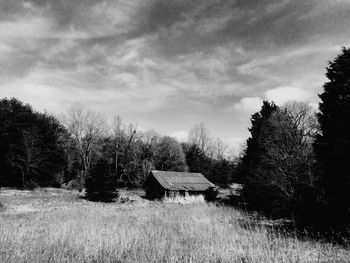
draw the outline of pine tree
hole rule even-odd
[[[349,222],[350,194],[350,174],[349,170],[350,154],[350,49],[344,49],[341,54],[328,64],[326,76],[330,80],[324,84],[324,91],[320,96],[321,100],[318,118],[321,130],[321,134],[317,138],[315,145],[315,149],[323,181],[323,187],[325,192],[327,204],[330,210],[327,214],[329,221],[334,228],[341,226]]]
[[[244,195],[246,199],[251,206],[256,209],[262,209],[264,205],[260,194],[262,190],[260,185],[256,179],[257,169],[261,168],[261,162],[264,155],[266,154],[263,143],[264,141],[263,131],[268,121],[271,116],[278,108],[275,104],[264,101],[262,107],[260,111],[252,115],[251,120],[252,125],[250,129],[251,137],[247,141],[247,147],[243,156],[240,161],[238,168],[238,174],[241,179],[244,185]]]
[[[90,171],[85,183],[87,199],[94,201],[98,201],[109,202],[113,200],[113,198],[117,197],[115,178],[109,174],[109,166],[107,161],[101,158],[96,164]]]

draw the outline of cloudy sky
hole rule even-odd
[[[263,99],[274,100],[278,105],[292,99],[316,105],[325,79],[325,68],[329,60],[333,59],[343,46],[350,47],[350,0],[118,0],[34,0],[30,1],[10,0],[0,0],[0,97],[16,97],[31,104],[38,110],[46,110],[57,115],[64,112],[76,102],[103,114],[108,118],[119,113],[125,121],[136,123],[143,129],[153,128],[160,133],[183,137],[192,126],[203,121],[215,137],[220,137],[230,145],[237,145],[248,136],[249,116],[259,109]]]

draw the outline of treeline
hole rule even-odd
[[[113,182],[114,186],[121,186],[138,187],[142,186],[151,169],[181,171],[201,172],[210,180],[217,184],[226,185],[234,180],[234,165],[232,160],[228,160],[227,153],[227,147],[220,139],[213,140],[208,131],[202,123],[191,129],[187,142],[181,144],[172,137],[160,135],[154,131],[141,131],[136,125],[123,123],[120,116],[117,116],[108,124],[101,115],[77,105],[69,110],[59,121],[53,116],[35,111],[32,107],[14,98],[10,99],[0,99],[0,154],[1,186],[8,186],[26,188],[31,188],[39,186],[51,186],[83,189],[87,178],[97,170],[106,171],[100,176],[101,180]]]
[[[26,188],[31,187],[40,182],[41,185],[55,185],[57,181],[55,176],[60,173],[65,162],[64,155],[64,136],[66,132],[65,128],[52,116],[46,113],[39,113],[33,110],[29,105],[25,105],[21,102],[15,99],[8,100],[3,98],[0,103],[0,186],[13,186]]]
[[[142,186],[151,169],[200,172],[217,185],[226,185],[232,182],[244,183],[243,197],[250,208],[274,217],[292,217],[300,226],[310,226],[321,229],[345,230],[350,218],[350,176],[348,165],[350,158],[350,49],[343,49],[342,53],[329,64],[326,75],[329,80],[324,86],[324,91],[320,96],[321,102],[317,115],[309,106],[299,103],[290,103],[280,107],[271,102],[264,101],[261,110],[251,117],[250,137],[247,141],[247,145],[238,162],[228,157],[226,145],[218,139],[213,139],[203,124],[199,124],[191,129],[187,142],[181,144],[173,138],[160,135],[153,131],[142,131],[132,124],[124,124],[118,115],[108,126],[101,115],[78,106],[73,108],[59,121],[53,116],[33,110],[30,106],[15,99],[0,99],[0,186],[12,186],[28,188],[38,186],[60,186],[83,189],[87,178],[88,184],[93,188],[104,180],[114,186]]]
[[[282,107],[278,107],[272,102],[265,101],[260,111],[251,116],[250,137],[247,141],[247,147],[241,157],[237,169],[237,174],[244,184],[244,197],[249,207],[272,217],[286,217],[293,218],[297,225],[311,227],[318,230],[335,230],[336,234],[346,230],[350,222],[350,175],[348,166],[350,159],[350,49],[343,49],[342,53],[333,61],[328,64],[326,77],[330,80],[324,85],[324,91],[320,96],[321,101],[319,109],[316,115],[306,104],[290,103]]]

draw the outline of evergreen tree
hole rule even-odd
[[[194,172],[201,173],[204,175],[208,178],[209,178],[209,172],[211,165],[211,159],[205,155],[205,153],[195,144],[185,144],[185,143],[182,145],[185,153],[186,158],[186,162],[188,166],[189,172]]]
[[[188,167],[189,172],[201,173],[210,181],[215,184],[223,186],[227,185],[233,181],[238,182],[237,178],[234,178],[236,170],[234,163],[230,161],[223,158],[221,159],[215,159],[208,156],[199,148],[197,144],[187,143],[183,143],[182,146],[184,150],[186,158],[186,163]]]
[[[264,101],[262,107],[260,111],[252,115],[251,120],[252,125],[250,129],[251,137],[247,141],[247,147],[240,161],[237,172],[238,172],[238,176],[244,184],[244,195],[247,201],[253,208],[258,209],[262,208],[264,205],[264,201],[261,197],[261,185],[258,180],[256,180],[257,171],[261,166],[262,159],[265,154],[266,156],[266,150],[263,145],[264,141],[264,137],[263,130],[271,116],[278,108],[275,104]]]
[[[110,166],[106,160],[102,159],[97,161],[96,165],[92,167],[85,182],[86,191],[86,195],[89,200],[94,201],[98,201],[109,202],[113,200],[118,195],[116,191],[116,182],[114,177],[110,173]]]
[[[239,166],[238,170],[243,179],[244,187],[244,195],[251,208],[262,211],[267,215],[279,217],[294,217],[298,224],[310,224],[316,218],[309,211],[316,211],[312,209],[315,206],[317,197],[316,180],[313,173],[314,157],[312,146],[312,139],[310,135],[310,130],[314,123],[308,120],[308,114],[303,107],[290,107],[279,108],[272,104],[264,102],[261,112],[253,115],[252,119],[251,138],[248,139],[248,146]]]
[[[326,76],[330,80],[324,84],[324,92],[320,95],[321,101],[319,108],[318,118],[321,130],[321,134],[317,138],[315,145],[315,149],[323,181],[323,187],[325,191],[326,199],[329,210],[325,216],[328,216],[328,223],[331,223],[332,227],[336,228],[350,222],[349,221],[350,195],[350,175],[349,171],[350,153],[350,49],[343,49],[341,54],[328,64]]]
[[[239,181],[238,180],[234,180],[235,172],[235,165],[231,162],[225,159],[215,160],[211,160],[211,164],[210,171],[208,178],[211,182],[213,182],[218,185],[225,186],[234,181],[235,183],[239,183]]]

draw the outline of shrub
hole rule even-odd
[[[90,171],[85,183],[86,191],[86,198],[92,201],[97,201],[110,202],[118,196],[116,189],[116,181],[114,177],[109,175],[109,166],[107,161],[101,158],[96,164]]]
[[[75,180],[72,180],[68,182],[61,185],[61,187],[67,190],[81,190],[80,188],[80,184],[78,179],[73,179]]]
[[[219,192],[218,193],[218,189],[214,187],[212,187],[208,188],[205,192],[205,197],[206,201],[215,201]]]

